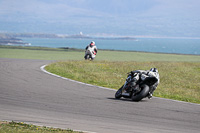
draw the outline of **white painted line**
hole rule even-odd
[[[183,101],[174,100],[172,99],[168,99],[159,97],[155,97],[153,98],[161,99],[169,101],[173,101],[176,102],[189,104],[196,105],[200,105],[200,104],[187,102]]]
[[[89,86],[92,86],[107,90],[116,91],[117,91],[117,90],[109,88],[98,86],[93,85],[85,83],[78,81],[63,77],[60,76],[49,72],[44,69],[46,66],[47,65],[44,65],[39,68],[44,72],[53,76],[55,76],[59,78],[61,78],[65,80],[71,81],[77,83]],[[195,105],[200,105],[200,104],[187,102],[175,100],[163,98],[158,97],[154,97],[154,98],[166,100],[171,101],[183,103]]]
[[[77,83],[89,86],[93,86],[96,87],[107,90],[116,91],[117,91],[117,90],[109,88],[98,86],[85,83],[78,81],[67,78],[63,77],[60,76],[49,72],[44,69],[46,66],[47,65],[44,65],[40,67],[41,70],[46,73],[56,77],[61,78],[65,80],[71,81]]]

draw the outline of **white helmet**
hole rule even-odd
[[[94,45],[95,45],[95,42],[93,41],[89,44]]]

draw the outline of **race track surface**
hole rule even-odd
[[[102,89],[98,87],[81,84],[66,80],[47,74],[40,70],[41,66],[52,62],[51,61],[16,59],[1,59],[0,60],[0,120],[12,121],[16,121],[40,125],[56,127],[77,130],[101,133],[142,133],[146,132],[151,133],[199,133],[200,129],[200,105],[157,98],[153,98],[152,100],[145,99],[140,102],[133,102],[129,100],[121,99],[123,100],[115,100],[114,97],[115,91],[111,90]]]

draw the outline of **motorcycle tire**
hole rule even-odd
[[[149,86],[145,85],[142,85],[141,88],[141,92],[135,95],[133,94],[131,98],[133,101],[140,101],[141,100],[148,95],[149,91]]]
[[[90,56],[89,54],[85,56],[85,60],[91,60],[89,61],[93,60],[91,56],[91,54]]]
[[[85,58],[90,59],[90,55],[86,55],[88,56]]]
[[[85,54],[85,60],[88,60],[90,57],[88,53],[86,56]]]
[[[118,99],[120,99],[122,96],[122,86],[115,94],[115,98]]]

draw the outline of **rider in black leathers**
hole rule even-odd
[[[149,70],[136,70],[131,72],[132,74],[137,73],[139,73],[139,76],[140,80],[143,80],[147,78],[155,77],[157,79],[157,83],[156,81],[151,87],[150,85],[150,91],[148,96],[149,100],[151,97],[152,99],[153,93],[156,89],[160,81],[159,74],[157,68],[152,68]]]

